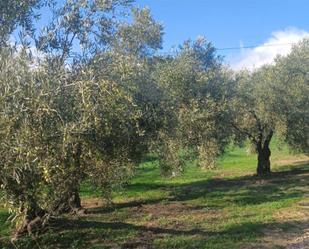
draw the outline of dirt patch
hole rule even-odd
[[[303,221],[302,226],[299,227],[301,230],[298,234],[287,243],[287,248],[290,249],[302,249],[309,248],[309,198],[307,198],[307,200],[299,203],[299,207],[301,208],[304,219],[304,223]]]
[[[309,228],[307,229],[305,229],[304,233],[300,236],[294,239],[292,242],[288,243],[287,249],[304,249],[309,248]],[[308,222],[309,224],[309,221]]]
[[[275,245],[278,246],[289,249],[309,249],[309,197],[306,193],[306,199],[298,203],[298,205],[293,209],[289,208],[285,209],[282,209],[275,214],[274,217],[278,223],[284,223],[285,229],[283,228],[277,227],[273,229],[267,229],[263,232],[267,235],[263,239],[262,245],[266,248],[273,248]],[[309,189],[306,190],[309,191]]]
[[[104,199],[100,198],[82,198],[81,203],[83,208],[87,209],[91,209],[101,207],[108,205],[108,204]]]
[[[305,164],[309,164],[309,157],[305,156],[291,156],[278,160],[274,160],[272,163],[277,166],[282,166],[289,165],[293,166]]]
[[[200,223],[204,222],[206,218],[208,219],[214,218],[218,215],[218,211],[209,209],[203,206],[197,206],[179,202],[171,202],[173,203],[164,204],[142,205],[143,206],[132,208],[131,211],[132,214],[131,219],[133,221],[139,220],[145,225],[151,227],[172,227],[178,229],[184,227],[188,227],[188,218],[192,223],[193,221],[196,228],[199,222]]]

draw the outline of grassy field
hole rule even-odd
[[[268,248],[282,248],[300,233],[309,226],[305,219],[308,214],[301,204],[308,201],[309,164],[306,156],[290,154],[285,146],[273,145],[272,163],[274,174],[264,180],[255,176],[256,155],[247,155],[244,148],[231,148],[218,161],[218,168],[208,171],[197,168],[193,162],[189,162],[183,175],[172,179],[161,177],[156,158],[150,156],[139,168],[136,176],[125,190],[114,193],[113,206],[107,206],[99,197],[99,191],[84,183],[81,193],[83,204],[88,210],[86,215],[78,217],[65,216],[55,221],[44,234],[39,236],[35,239],[23,239],[14,245],[9,242],[9,225],[5,221],[8,216],[8,212],[0,208],[0,248],[136,248]]]

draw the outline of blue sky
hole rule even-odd
[[[309,0],[135,0],[136,5],[142,7],[149,7],[155,19],[163,24],[165,33],[164,38],[163,51],[167,52],[176,47],[184,41],[188,39],[194,40],[199,36],[204,36],[207,40],[212,42],[216,48],[239,47],[244,46],[261,45],[260,47],[249,49],[230,50],[218,51],[219,54],[225,56],[225,62],[229,64],[237,70],[245,67],[251,69],[256,68],[266,63],[271,63],[277,54],[285,55],[289,53],[291,49],[291,45],[283,45],[277,46],[277,44],[295,43],[305,37],[309,37]],[[41,20],[39,21],[38,26],[46,24],[51,17],[50,13],[43,11]],[[61,3],[65,0],[57,0]]]
[[[273,44],[292,41],[291,42],[297,41],[297,37],[303,37],[307,35],[306,31],[309,31],[309,0],[137,0],[137,4],[141,6],[149,6],[155,19],[163,23],[165,29],[164,44],[164,50],[167,51],[174,46],[189,38],[193,39],[202,34],[218,48],[233,47],[238,47],[242,44],[246,46],[265,44],[269,43]],[[250,52],[254,52],[254,48],[250,51],[217,51],[228,58],[225,58],[232,63],[236,63],[246,56]],[[287,45],[281,47],[277,53],[285,53],[281,51],[287,51],[291,48]],[[267,49],[274,50],[274,46]],[[285,33],[287,33],[289,37],[285,37]]]
[[[309,30],[309,0],[137,0],[137,4],[141,6],[149,6],[155,18],[163,23],[165,28],[165,48],[167,49],[188,38],[195,38],[199,35],[203,35],[213,42],[218,47],[230,47],[239,46],[241,41],[245,44],[250,45],[261,44],[268,38],[273,31],[282,30],[288,27],[296,27],[300,29]]]

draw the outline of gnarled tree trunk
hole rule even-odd
[[[84,212],[84,210],[82,207],[80,198],[78,190],[75,186],[71,186],[70,190],[62,195],[59,199],[56,200],[52,208],[52,212],[55,214],[62,214],[66,213],[79,214]]]
[[[259,140],[257,144],[258,161],[257,170],[257,175],[261,176],[265,175],[269,175],[271,172],[270,164],[270,160],[271,152],[269,146],[271,139],[273,135],[273,132],[272,129],[266,137],[264,141],[262,141],[262,139]]]
[[[30,198],[30,200],[26,203],[28,204],[22,204],[20,210],[24,215],[24,219],[23,219],[21,224],[17,227],[14,233],[13,239],[16,239],[21,236],[28,233],[30,235],[43,229],[47,221],[49,216],[45,214],[47,214],[43,209],[39,207],[35,201]]]
[[[265,175],[270,174],[270,160],[271,152],[269,148],[269,146],[265,146],[267,147],[260,148],[258,151],[258,157],[257,174],[260,175]]]

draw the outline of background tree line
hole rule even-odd
[[[215,167],[216,159],[231,142],[240,143],[249,138],[257,153],[257,174],[262,176],[270,173],[270,141],[274,135],[288,143],[292,149],[308,153],[309,143],[309,86],[308,82],[309,56],[309,41],[305,40],[295,46],[287,57],[278,57],[273,65],[268,65],[252,72],[246,71],[234,72],[226,66],[213,45],[205,39],[184,42],[175,52],[168,55],[160,55],[163,37],[163,26],[153,19],[149,9],[137,9],[130,0],[93,1],[89,0],[67,0],[62,7],[51,1],[10,1],[0,3],[1,44],[0,53],[0,182],[4,201],[13,211],[12,221],[16,223],[16,235],[33,232],[33,228],[43,227],[51,215],[84,212],[79,197],[79,188],[82,181],[87,179],[100,188],[104,197],[108,198],[113,190],[125,185],[134,173],[134,169],[147,153],[155,153],[159,158],[162,174],[177,174],[182,172],[186,159],[197,158],[201,167],[210,168]],[[54,19],[39,32],[35,28],[36,10],[51,5]],[[11,45],[8,38],[17,27],[20,31],[20,45]],[[33,54],[33,45],[40,56]]]

